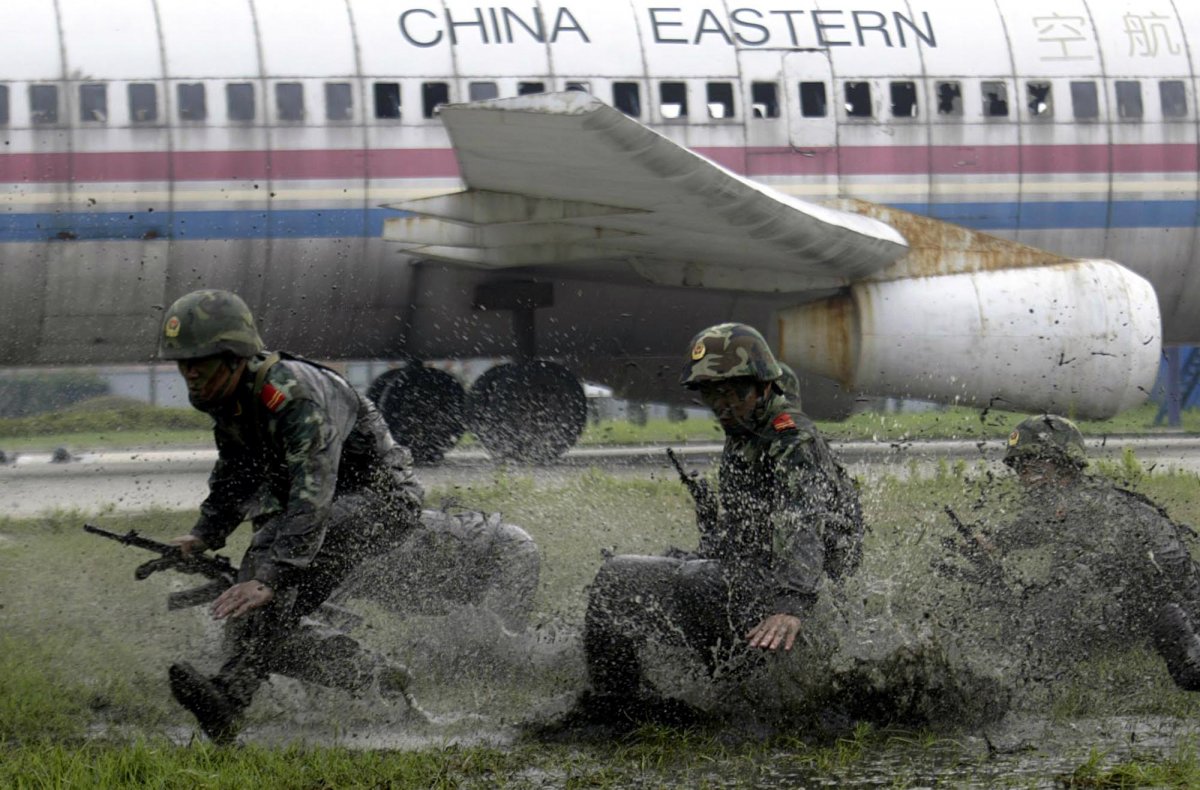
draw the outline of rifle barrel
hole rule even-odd
[[[116,533],[90,524],[84,524],[84,530],[91,533],[128,545],[156,552],[164,555],[178,551],[177,547],[139,535],[135,529],[123,534]]]
[[[184,573],[199,574],[213,579],[236,576],[237,568],[223,555],[192,554],[184,558],[180,547],[141,536],[134,529],[124,534],[117,533],[86,523],[83,530],[129,546],[133,546],[159,554],[163,560],[152,560],[138,567],[137,579],[143,579],[158,571],[173,568]]]

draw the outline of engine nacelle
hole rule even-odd
[[[837,380],[847,389],[873,394],[1105,418],[1144,402],[1155,380],[1161,353],[1161,320],[1155,292],[1146,280],[1112,261],[1084,260],[1056,265],[855,284],[846,294],[780,312],[780,355],[788,363]]]

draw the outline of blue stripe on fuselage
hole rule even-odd
[[[274,238],[377,238],[382,235],[384,219],[406,216],[405,212],[376,208],[364,210],[342,209],[276,210],[270,212],[233,210],[228,211],[19,213],[0,214],[0,242],[33,242],[79,240],[234,240]],[[979,230],[1025,230],[1196,227],[1200,204],[1196,201],[1118,201],[1110,205],[1100,201],[1018,202],[963,203],[897,203],[894,207]]]
[[[383,209],[360,210],[350,209],[316,209],[312,210],[260,211],[183,211],[171,213],[153,212],[108,212],[0,214],[0,242],[33,242],[75,240],[237,240],[275,238],[356,238],[381,236],[385,218],[403,216],[400,212]]]

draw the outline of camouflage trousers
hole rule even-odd
[[[533,611],[540,572],[540,557],[537,545],[522,528],[503,522],[498,514],[488,515],[472,511],[458,513],[424,510],[419,521],[393,549],[362,564],[333,596],[338,601],[359,597],[376,601],[400,615],[444,615],[463,607],[471,607],[494,616],[507,628],[519,630],[525,627]]]
[[[744,634],[765,615],[765,604],[741,593],[719,561],[650,556],[622,555],[607,559],[589,589],[589,601],[585,618],[584,645],[589,677],[594,693],[627,696],[639,693],[645,681],[640,651],[651,644],[691,648],[712,676],[724,669],[740,669],[753,662]]]
[[[271,603],[241,619],[228,622],[225,645],[230,655],[212,680],[240,710],[248,707],[256,690],[273,673],[354,692],[370,687],[378,669],[386,663],[385,659],[362,648],[354,639],[340,631],[306,620],[363,560],[389,550],[416,523],[417,512],[391,508],[384,498],[372,492],[358,492],[335,499],[324,543],[308,567],[294,572],[288,584],[280,587]],[[239,570],[238,582],[253,579],[258,564],[270,549],[252,541]]]
[[[771,612],[771,601],[754,592],[771,589],[765,579],[733,574],[718,561],[669,557],[617,556],[606,561],[590,588],[583,638],[589,678],[594,693],[628,698],[661,691],[648,688],[648,647],[664,645],[689,649],[716,681],[718,706],[785,720],[821,719],[831,713],[856,719],[917,724],[990,720],[1005,711],[1010,696],[1001,676],[985,664],[981,666],[920,624],[906,627],[887,618],[868,618],[862,610],[862,580],[849,588],[825,584],[803,623],[792,652],[750,649],[745,634]]]

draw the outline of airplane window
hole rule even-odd
[[[256,108],[254,85],[250,83],[226,83],[226,93],[227,115],[228,120],[238,122],[249,122],[255,120]]]
[[[1047,82],[1028,82],[1026,95],[1027,105],[1031,117],[1042,119],[1050,119],[1053,115],[1053,108],[1052,85]]]
[[[353,120],[353,94],[352,87],[349,83],[333,82],[328,82],[324,84],[326,115],[326,119],[332,121],[348,121]]]
[[[29,97],[31,112],[31,119],[34,124],[53,124],[58,122],[58,87],[53,85],[31,85],[29,91]]]
[[[1115,84],[1116,90],[1118,114],[1121,119],[1141,119],[1143,115],[1143,106],[1140,81],[1124,81],[1118,80]]]
[[[107,119],[107,99],[106,84],[85,84],[79,86],[79,109],[81,122],[88,123],[105,123]]]
[[[893,117],[911,118],[917,116],[918,104],[915,83],[910,80],[890,83],[891,110]]]
[[[1099,117],[1098,93],[1096,83],[1092,81],[1074,81],[1070,83],[1074,118],[1082,120],[1093,120]]]
[[[449,84],[444,82],[428,82],[422,84],[423,113],[425,118],[433,118],[440,106],[449,102]]]
[[[305,115],[303,85],[297,82],[282,82],[275,85],[276,114],[279,121],[294,122],[304,121]]]
[[[468,86],[468,96],[471,101],[477,101],[497,98],[499,96],[498,85],[494,82],[471,82]]]
[[[869,118],[873,116],[870,93],[870,84],[866,82],[846,82],[844,87],[845,91],[845,109],[848,117],[857,118]]]
[[[205,88],[202,83],[181,83],[176,86],[179,111],[179,120],[184,121],[204,121],[207,115],[206,107]]]
[[[517,88],[517,95],[523,95],[536,94],[545,92],[545,83],[538,81],[532,81],[530,82],[519,82]]]
[[[1164,118],[1185,118],[1188,113],[1188,106],[1186,89],[1183,81],[1173,80],[1164,80],[1159,82],[1159,89],[1162,108],[1162,114]]]
[[[707,87],[707,105],[710,118],[719,119],[727,119],[734,117],[734,105],[733,84],[725,82],[708,82]]]
[[[399,83],[385,82],[375,82],[374,90],[375,118],[380,119],[401,119],[401,96]]]
[[[770,119],[779,117],[780,111],[778,93],[778,85],[773,82],[752,82],[751,87],[751,94],[753,109],[753,117]]]
[[[981,94],[983,98],[983,116],[988,117],[1007,117],[1009,114],[1007,92],[1007,86],[1004,82],[992,81],[983,81],[981,85]]]
[[[951,82],[936,82],[937,108],[938,114],[942,116],[961,117],[963,114],[962,93],[961,83],[955,81]]]
[[[590,83],[587,82],[571,81],[566,82],[566,91],[578,91],[587,93],[591,92]]]
[[[158,117],[157,96],[157,86],[152,83],[129,83],[128,88],[128,101],[130,117],[130,121],[134,123],[144,123],[157,121]]]
[[[0,84],[0,125],[8,125],[10,116],[9,113],[9,90],[7,85]]]
[[[799,88],[802,117],[809,118],[827,117],[827,97],[826,84],[822,82],[801,82]]]
[[[686,82],[661,82],[660,87],[660,113],[664,119],[673,119],[686,118],[688,114]]]
[[[633,117],[640,117],[640,92],[638,82],[613,82],[613,103],[616,108]]]

